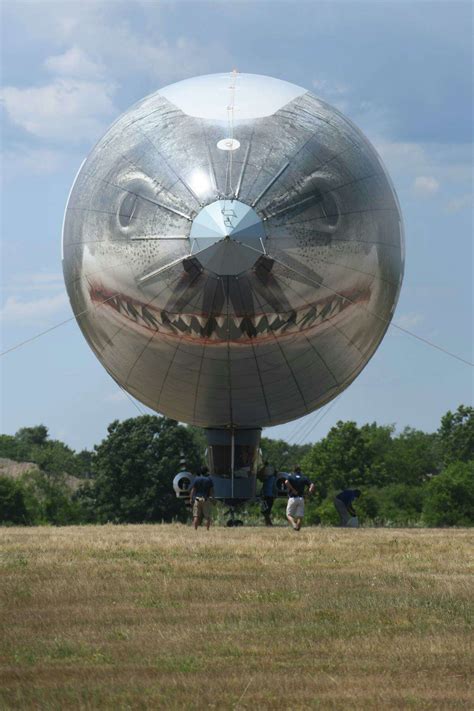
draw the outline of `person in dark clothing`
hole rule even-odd
[[[276,475],[275,468],[267,461],[265,461],[263,467],[258,473],[258,475],[262,482],[261,497],[261,512],[264,517],[266,527],[267,526],[273,526],[271,514],[276,495]]]
[[[304,494],[307,486],[310,494],[314,493],[315,485],[308,478],[303,475],[299,466],[295,466],[294,471],[285,481],[285,485],[288,491],[288,502],[286,512],[287,519],[292,526],[294,530],[299,531],[301,527],[302,521],[304,514]]]
[[[348,489],[341,492],[334,498],[333,502],[340,518],[340,526],[346,527],[352,517],[356,517],[357,515],[353,507],[353,502],[360,497],[361,493],[359,489],[351,490],[353,489]]]
[[[201,474],[195,478],[190,492],[190,496],[193,508],[193,523],[195,531],[205,518],[206,520],[206,527],[208,531],[211,523],[211,515],[212,505],[210,500],[213,496],[213,484],[212,480],[208,475],[209,471],[207,467],[201,467]]]

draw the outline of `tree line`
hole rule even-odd
[[[184,458],[189,471],[196,472],[205,459],[205,439],[201,430],[164,417],[145,415],[110,424],[105,439],[91,451],[76,452],[60,441],[50,439],[45,425],[20,429],[15,435],[0,435],[0,458],[32,464],[31,469],[17,476],[0,475],[0,524],[11,525],[166,522],[187,520],[186,506],[173,495],[172,481]],[[359,488],[364,492],[358,503],[359,517],[364,524],[404,526],[471,526],[474,522],[474,408],[460,405],[457,410],[444,415],[436,433],[426,433],[409,427],[397,434],[394,426],[340,421],[316,444],[296,445],[263,437],[261,443],[263,458],[271,462],[278,471],[290,471],[295,463],[316,483],[316,495],[308,505],[307,523],[330,525],[338,522],[332,503],[333,495],[344,488]],[[256,505],[247,507],[258,516]]]

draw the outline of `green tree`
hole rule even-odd
[[[273,440],[262,436],[260,445],[264,461],[268,460],[278,471],[292,471],[294,465],[301,464],[303,459],[311,449],[311,444],[300,445],[290,444],[283,440]]]
[[[93,474],[93,466],[94,452],[84,449],[79,452],[75,457],[75,475],[81,478],[87,479],[92,478]]]
[[[80,473],[81,465],[80,461],[74,451],[69,447],[58,440],[49,440],[40,445],[36,444],[31,446],[30,453],[30,459],[39,465],[40,469],[51,474],[56,475],[67,473],[74,476]]]
[[[372,485],[381,486],[390,481],[390,471],[387,465],[393,445],[393,441],[392,437],[395,429],[394,425],[381,426],[374,422],[361,426],[360,431],[365,445],[366,467],[365,482]]]
[[[403,526],[412,525],[420,521],[423,504],[423,486],[413,486],[402,483],[394,483],[373,491],[377,500],[377,516],[369,517],[376,522],[386,525]],[[364,507],[364,495],[361,500],[362,510]]]
[[[15,436],[7,435],[0,435],[0,457],[11,459],[17,461],[27,461],[30,453],[30,446],[18,441]]]
[[[324,499],[331,490],[339,490],[353,486],[371,485],[370,473],[371,455],[370,448],[364,435],[354,422],[346,422],[338,421],[325,438],[313,446],[302,462],[303,469],[315,482],[317,488],[316,492],[320,499]]]
[[[205,454],[207,447],[207,441],[205,432],[202,428],[195,426],[191,425],[187,425],[186,428],[192,435],[194,439],[200,458],[204,462],[205,458]]]
[[[458,461],[462,461],[466,462],[474,459],[474,408],[460,405],[454,414],[449,410],[443,417],[441,421],[441,425],[438,431],[442,457],[445,465]]]
[[[196,471],[201,461],[193,434],[187,428],[168,418],[147,415],[120,422],[115,420],[108,428],[108,436],[96,449],[94,464],[95,481],[93,495],[99,521],[132,522],[170,521],[174,518],[184,519],[186,515],[182,502],[177,499],[172,488],[173,477],[178,473],[181,459],[183,455],[191,471]]]
[[[28,427],[22,428],[16,432],[15,437],[19,442],[23,442],[27,445],[41,445],[45,443],[48,438],[48,428],[43,424],[32,427]]]
[[[12,479],[5,476],[0,476],[0,523],[21,524],[27,524],[32,523],[29,513],[26,493],[21,481]]]
[[[387,473],[387,482],[392,483],[401,483],[418,486],[435,474],[439,473],[441,466],[439,455],[438,439],[436,434],[428,434],[421,431],[406,427],[401,434],[393,439],[391,448],[386,453],[385,462]]]
[[[432,479],[427,486],[423,508],[423,520],[429,526],[472,526],[474,522],[474,461],[468,462],[456,462],[451,464],[440,474]]]
[[[98,509],[94,481],[90,480],[85,480],[73,494],[72,499],[77,508],[78,514],[79,523],[100,523],[101,521]]]

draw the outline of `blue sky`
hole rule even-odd
[[[2,4],[2,267],[1,312],[3,348],[7,348],[72,315],[62,281],[60,238],[63,214],[70,186],[80,163],[110,123],[136,100],[166,84],[195,75],[232,70],[271,75],[304,86],[345,112],[366,134],[379,151],[395,184],[404,216],[406,235],[406,273],[394,322],[472,361],[473,353],[472,148],[472,6],[470,2],[212,2],[52,2],[34,1]],[[2,358],[2,432],[13,433],[20,427],[44,422],[52,435],[78,449],[101,441],[111,420],[135,416],[139,412],[111,380],[88,347],[74,320]],[[267,436],[291,438],[293,442],[318,440],[339,419],[408,425],[429,431],[435,430],[443,413],[473,399],[473,369],[391,328],[368,367],[330,409],[264,432]]]

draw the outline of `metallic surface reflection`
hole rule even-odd
[[[211,75],[181,82],[143,99],[115,122],[83,164],[72,189],[66,211],[63,238],[65,280],[74,313],[88,311],[78,321],[89,344],[112,377],[141,402],[177,420],[208,427],[256,427],[273,425],[298,418],[329,401],[350,384],[375,352],[393,315],[403,275],[403,230],[397,198],[378,155],[362,133],[339,112],[298,86],[256,75]]]

